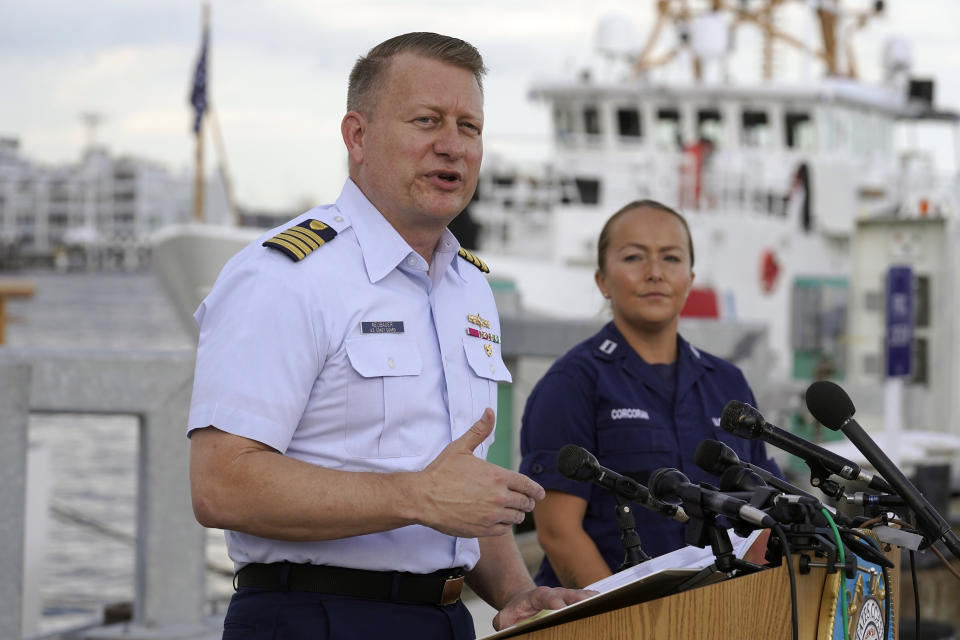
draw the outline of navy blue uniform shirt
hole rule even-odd
[[[576,444],[596,455],[600,464],[646,485],[651,472],[664,466],[681,470],[694,483],[705,481],[717,486],[720,478],[702,471],[694,462],[694,451],[705,438],[726,442],[742,459],[782,476],[775,462],[768,458],[763,441],[741,439],[720,428],[720,415],[727,402],[734,399],[756,405],[755,399],[740,369],[728,362],[696,349],[679,336],[674,385],[669,370],[647,364],[630,346],[611,321],[594,336],[581,343],[557,360],[531,392],[522,417],[520,470],[548,490],[561,491],[581,497],[589,502],[582,525],[613,572],[623,563],[624,554],[615,517],[615,499],[611,493],[595,485],[566,478],[557,469],[557,452],[566,444]],[[641,507],[633,511],[644,551],[653,557],[684,546],[684,525]],[[558,579],[546,557],[534,579],[539,585],[559,586]]]

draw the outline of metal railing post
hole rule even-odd
[[[0,493],[0,568],[0,630],[0,638],[20,638],[22,634],[23,565],[25,510],[25,487],[31,368],[29,364],[0,360]]]

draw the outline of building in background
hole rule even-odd
[[[77,162],[53,165],[37,163],[22,155],[18,138],[0,137],[0,269],[34,265],[52,265],[61,269],[134,269],[144,267],[149,260],[149,236],[160,228],[192,220],[192,178],[185,170],[177,173],[152,160],[128,155],[114,156],[105,146],[90,144]],[[231,216],[221,180],[209,178],[206,182],[205,219],[212,224],[231,224]]]

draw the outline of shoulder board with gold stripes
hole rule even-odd
[[[319,220],[309,219],[288,228],[262,243],[266,247],[272,248],[280,251],[295,261],[300,261],[313,251],[332,239],[337,235],[337,231]]]
[[[463,248],[460,248],[458,254],[462,258],[469,262],[479,269],[482,273],[489,273],[489,269],[485,262],[470,252]]]

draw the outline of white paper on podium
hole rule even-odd
[[[656,557],[600,580],[586,587],[586,589],[604,593],[642,579],[646,576],[666,570],[685,570],[698,571],[711,565],[716,560],[710,547],[701,548],[693,546],[687,546],[672,552]],[[763,530],[755,530],[748,537],[743,538],[731,532],[730,538],[734,554],[740,560]]]
[[[596,614],[663,596],[672,591],[695,574],[713,564],[715,560],[712,549],[688,546],[646,561],[591,584],[585,589],[597,591],[596,595],[558,610],[545,610],[507,629],[483,637],[477,640],[501,640],[537,629]],[[763,530],[756,530],[745,538],[729,532],[734,555],[741,560]]]

